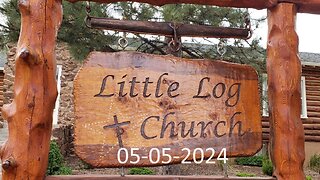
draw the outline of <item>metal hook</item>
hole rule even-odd
[[[253,31],[251,25],[250,15],[248,9],[247,10],[245,18],[245,27],[248,31],[248,37],[245,38],[246,40],[251,38],[253,34]]]
[[[172,51],[176,52],[180,50],[182,45],[181,46],[181,41],[180,43],[177,33],[177,29],[180,27],[175,24],[177,23],[170,23],[169,25],[173,30],[173,35],[172,40],[168,43],[169,49],[170,47]]]
[[[220,39],[220,41],[217,45],[217,51],[221,58],[224,56],[227,51],[227,49],[225,45],[226,44],[225,41],[226,40]]]
[[[86,27],[91,28],[92,28],[91,23],[91,17],[90,16],[86,16],[84,20]]]
[[[87,1],[86,4],[86,16],[84,20],[85,24],[88,28],[92,28],[91,23],[91,15],[90,17],[91,10],[90,1]]]
[[[119,46],[124,49],[128,46],[128,39],[127,41],[126,37],[121,37],[118,41]]]

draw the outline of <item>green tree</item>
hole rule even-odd
[[[94,50],[103,51],[116,51],[110,47],[110,44],[115,41],[115,36],[106,36],[102,30],[86,28],[84,20],[86,16],[85,6],[86,7],[85,3],[77,3],[73,4],[63,1],[63,19],[61,27],[58,34],[58,41],[66,42],[70,45],[70,49],[73,55],[78,59],[82,59],[90,52]],[[2,6],[0,9],[0,13],[6,17],[6,22],[1,24],[1,37],[0,42],[2,46],[9,42],[17,42],[19,35],[21,18],[20,20],[20,14],[17,3],[17,0],[8,0],[2,4]],[[106,10],[107,6],[102,4],[92,4],[91,6],[92,16],[106,16]]]
[[[112,4],[101,4],[91,3],[91,16],[99,17],[120,18],[131,20],[143,20],[156,21],[177,22],[217,26],[239,27],[243,28],[245,24],[245,17],[247,13],[245,9],[225,8],[210,6],[183,4],[166,5],[161,7],[153,6],[147,4],[130,2],[120,2]],[[64,12],[62,24],[58,34],[58,40],[69,43],[72,54],[77,58],[82,60],[89,52],[94,50],[101,51],[117,51],[122,49],[117,47],[117,42],[119,34],[85,27],[84,20],[86,16],[86,4],[81,2],[73,4],[63,1],[63,6]],[[242,40],[229,40],[226,53],[223,58],[225,60],[240,63],[253,65],[259,72],[264,66],[264,50],[259,45],[260,39]],[[8,0],[1,6],[0,11],[7,19],[6,23],[1,24],[1,37],[0,41],[3,46],[8,42],[15,42],[18,38],[20,26],[20,16],[16,0]],[[216,48],[217,41],[210,39],[192,39],[192,43],[183,43],[182,48],[182,56],[189,58],[203,58],[218,59],[220,56]],[[168,42],[162,37],[147,38],[142,35],[136,34],[129,36],[130,47],[137,51],[148,53],[161,54],[166,54],[165,48],[167,48]],[[252,21],[253,27],[257,28],[261,19]]]

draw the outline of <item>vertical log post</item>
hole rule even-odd
[[[3,107],[2,111],[4,118],[8,121],[9,135],[7,142],[2,147],[0,155],[2,162],[3,174],[2,178],[5,180],[21,179],[36,180],[44,179],[48,162],[49,145],[52,126],[52,114],[57,94],[57,90],[55,76],[55,71],[56,67],[54,54],[56,35],[62,19],[62,8],[60,0],[19,0],[19,7],[21,14],[21,29],[18,44],[15,62],[16,71],[14,85],[14,99],[12,103]]]
[[[271,134],[270,138],[271,146],[271,156],[274,167],[274,175],[280,180],[299,180],[306,179],[303,170],[303,164],[305,156],[304,145],[304,131],[300,116],[301,112],[301,63],[298,56],[298,37],[295,30],[295,23],[297,10],[295,4],[285,3],[281,3],[273,8],[268,10],[268,23],[269,27],[268,34],[267,61],[269,105],[270,113]]]

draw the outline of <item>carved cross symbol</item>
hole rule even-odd
[[[126,125],[130,124],[130,121],[126,121],[121,123],[119,123],[116,115],[112,116],[114,117],[114,123],[116,124],[108,125],[107,125],[102,128],[106,129],[111,128],[115,128],[116,133],[117,135],[119,147],[122,148],[123,146],[122,138],[121,136],[124,132],[123,128],[120,127]]]

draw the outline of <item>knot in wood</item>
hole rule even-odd
[[[5,160],[2,164],[2,168],[5,170],[9,170],[11,168],[17,167],[16,166],[15,160],[11,157],[9,159]]]
[[[164,98],[160,100],[162,101],[159,102],[159,106],[164,109],[166,110],[175,109],[176,109],[176,106],[174,102],[173,102],[168,98]]]
[[[27,60],[30,54],[29,50],[25,48],[23,48],[20,53],[19,57],[24,60]]]
[[[125,103],[129,100],[128,99],[127,97],[123,97],[119,96],[118,99],[120,102]]]

